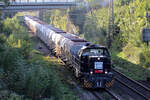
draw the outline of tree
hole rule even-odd
[[[0,0],[0,2],[4,2],[6,7],[8,4],[9,6],[9,0]],[[0,10],[0,28],[1,26],[0,31],[2,27],[1,22],[1,14],[2,12]]]
[[[0,2],[4,2],[6,4],[10,3],[9,2],[9,0],[0,0]]]

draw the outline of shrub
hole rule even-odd
[[[57,72],[55,67],[60,65],[55,61],[53,61],[49,60],[49,57],[45,57],[41,56],[41,53],[36,50],[33,50],[36,48],[32,47],[34,43],[30,39],[29,35],[23,26],[19,25],[19,23],[15,17],[12,19],[6,19],[3,24],[4,24],[4,28],[3,28],[5,35],[0,35],[0,47],[2,44],[3,48],[4,49],[0,51],[0,65],[2,70],[3,68],[4,72],[2,76],[0,73],[0,77],[4,77],[5,83],[9,88],[9,89],[13,90],[18,93],[26,96],[32,98],[32,100],[35,100],[40,99],[43,97],[51,97],[57,100],[70,100],[76,98],[71,90],[67,87],[61,83],[61,79]]]
[[[140,63],[143,67],[148,68],[150,68],[150,56],[149,51],[150,53],[150,48],[148,46],[147,49],[146,47],[140,55]]]

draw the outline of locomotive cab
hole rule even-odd
[[[81,62],[80,69],[81,67],[81,72],[82,72],[84,77],[85,77],[86,82],[92,83],[92,88],[105,88],[107,82],[111,82],[113,77],[113,74],[111,72],[111,62],[110,55],[106,47],[95,45],[91,45],[93,46],[88,46],[84,47],[79,51],[79,55]]]

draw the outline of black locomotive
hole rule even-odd
[[[38,18],[30,16],[24,16],[24,20],[27,26],[47,45],[53,54],[54,54],[59,57],[62,58],[63,61],[69,65],[71,65],[71,67],[74,71],[76,77],[80,79],[83,83],[84,87],[89,88],[101,88],[110,87],[113,83],[113,74],[111,71],[111,62],[110,55],[106,47],[98,45],[93,44],[73,34],[67,33],[49,24],[47,24],[39,20]]]

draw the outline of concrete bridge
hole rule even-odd
[[[4,11],[8,11],[13,10],[17,11],[32,10],[46,9],[50,9],[63,8],[69,8],[73,6],[76,6],[76,0],[10,0],[10,2],[9,6],[5,7],[3,6],[6,5],[2,2],[0,2],[0,10]]]

